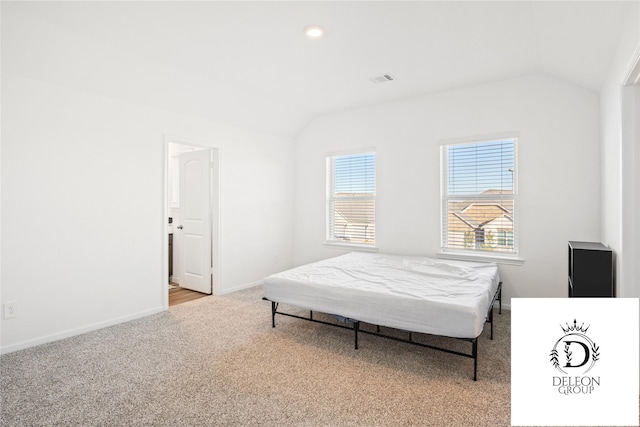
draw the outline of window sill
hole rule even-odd
[[[437,258],[469,261],[484,262],[492,262],[509,265],[523,265],[525,260],[524,259],[514,255],[494,255],[475,253],[448,251],[442,250],[437,253]]]
[[[378,252],[378,248],[376,246],[360,244],[345,243],[339,242],[334,242],[328,241],[324,243],[325,246],[329,246],[339,248],[349,249],[359,251],[374,252]]]

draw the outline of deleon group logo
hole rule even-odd
[[[557,340],[550,353],[552,366],[564,375],[558,376],[553,376],[552,383],[553,387],[557,389],[558,393],[566,395],[591,394],[600,384],[600,377],[585,376],[594,366],[600,357],[600,350],[596,344],[586,333],[590,326],[585,327],[583,322],[579,327],[575,318],[572,325],[566,323],[566,327],[560,326],[565,334]]]

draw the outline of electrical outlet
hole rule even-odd
[[[17,301],[10,301],[12,302],[8,302],[4,303],[4,319],[16,317],[18,316],[18,305]]]

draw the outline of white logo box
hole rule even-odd
[[[639,426],[639,298],[512,298],[511,303],[511,425],[519,426]]]

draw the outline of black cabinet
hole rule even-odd
[[[601,243],[591,242],[584,242],[570,241],[568,247],[568,264],[569,270],[568,293],[568,297],[614,297],[613,280],[613,269],[612,250]]]

